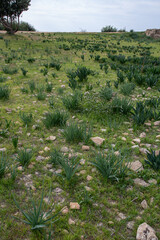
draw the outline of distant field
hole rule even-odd
[[[0,32],[0,207],[0,240],[60,239],[69,240],[100,240],[104,239],[119,240],[125,239],[132,240],[136,239],[137,228],[141,223],[146,222],[154,229],[158,238],[160,238],[160,196],[159,192],[160,174],[160,41],[148,38],[142,33],[44,33],[18,33],[12,37]],[[42,192],[44,196],[41,223],[34,222],[32,218],[34,211],[31,201],[32,197],[35,204],[42,199]],[[54,223],[50,220],[44,229],[48,217],[46,212],[53,208],[52,215],[60,211]],[[30,210],[30,218],[22,214],[22,210]],[[72,209],[71,202],[76,203],[76,207],[81,209]],[[15,218],[31,222],[30,225]],[[17,202],[21,209],[16,207]],[[144,207],[143,200],[147,202]]]

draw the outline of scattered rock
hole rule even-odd
[[[61,210],[62,214],[67,214],[69,211],[68,207],[66,206]]]
[[[87,177],[87,181],[90,181],[94,178],[92,176],[88,175]]]
[[[148,150],[145,148],[141,148],[139,149],[140,153],[145,154],[147,154]]]
[[[89,151],[90,149],[90,147],[88,146],[83,145],[82,148],[83,151]]]
[[[124,137],[120,138],[124,141],[126,141],[126,138]]]
[[[98,137],[92,137],[91,139],[95,144],[97,146],[101,146],[105,140],[105,139]]]
[[[140,138],[145,138],[146,137],[146,133],[144,132],[143,132],[140,134]]]
[[[122,213],[118,213],[118,215],[117,220],[120,221],[126,219],[126,216]]]
[[[147,201],[145,200],[144,199],[141,203],[141,205],[143,209],[147,209],[148,207]]]
[[[118,155],[119,157],[120,153],[119,151],[115,151],[114,153],[117,157]]]
[[[44,151],[48,152],[46,151],[50,151],[50,148],[49,147],[45,147],[44,150]]]
[[[134,178],[134,183],[137,185],[144,187],[148,187],[150,185],[143,180],[144,179],[136,178],[135,180]]]
[[[79,210],[80,209],[80,205],[76,202],[70,202],[70,209],[75,209]]]
[[[155,123],[154,121],[154,126],[160,126],[160,121],[156,121]]]
[[[57,187],[54,191],[57,195],[58,194],[62,193],[63,190]]]
[[[146,126],[151,126],[151,123],[145,123]]]
[[[158,238],[156,237],[154,229],[151,227],[146,223],[142,223],[138,228],[137,231],[136,240],[158,240]]]
[[[75,225],[75,221],[70,218],[69,219],[68,221],[69,225]]]
[[[133,230],[135,222],[133,221],[131,221],[127,223],[127,228],[131,230]]]
[[[45,139],[48,141],[55,141],[56,140],[56,136],[49,136],[49,137]]]
[[[115,223],[112,221],[108,221],[109,226],[110,225],[113,225]]]
[[[138,148],[140,147],[137,145],[133,145],[131,148],[133,149]]]
[[[132,162],[128,164],[128,168],[136,172],[138,172],[144,170],[143,167],[142,163],[141,162],[137,160],[137,161]]]
[[[69,152],[69,151],[68,147],[62,147],[61,150],[61,152],[65,153]]]
[[[157,180],[153,179],[150,179],[148,182],[151,184],[157,184]]]
[[[22,166],[18,166],[20,167],[16,168],[20,171],[24,170],[23,169]]]
[[[92,189],[90,187],[86,186],[85,187],[86,191],[92,191]]]
[[[38,156],[36,159],[36,161],[41,161],[45,159],[46,158],[42,156]]]
[[[157,135],[156,138],[160,138],[160,135]]]
[[[82,175],[86,174],[86,170],[81,170],[80,173]]]
[[[134,142],[139,143],[142,141],[138,138],[135,139],[133,139]]]
[[[147,90],[151,90],[151,87],[148,87]]]
[[[85,159],[81,159],[80,162],[81,165],[84,165],[85,163]]]
[[[6,148],[0,148],[0,152],[5,152],[6,150]]]
[[[101,129],[102,132],[106,132],[106,129]]]

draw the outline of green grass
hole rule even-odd
[[[50,239],[64,240],[87,239],[110,239],[114,240],[127,239],[131,240],[136,238],[136,232],[139,224],[146,222],[155,229],[157,237],[160,238],[159,226],[160,218],[158,208],[160,208],[159,185],[160,181],[159,172],[145,163],[147,156],[141,149],[152,149],[157,152],[160,148],[159,126],[155,126],[154,122],[159,120],[160,105],[158,101],[160,88],[159,71],[159,58],[160,50],[159,41],[146,38],[143,33],[120,33],[116,34],[98,33],[36,33],[23,33],[12,36],[0,34],[0,46],[1,52],[0,69],[0,157],[3,151],[3,159],[1,161],[0,198],[0,211],[1,221],[0,235],[1,240],[13,240],[28,239],[32,240],[49,239],[49,234],[51,235]],[[45,237],[33,233],[31,224],[24,224],[25,216],[18,211],[11,193],[12,191],[21,209],[26,213],[25,208],[32,214],[34,206],[28,202],[30,192],[34,195],[36,210],[41,202],[42,182],[46,193],[51,192],[49,200],[47,193],[43,200],[44,211],[41,212],[44,221],[45,209],[54,209],[53,215],[64,207],[68,206],[69,212],[58,216],[58,221],[46,227]],[[126,162],[139,161],[143,164],[144,170],[140,172],[136,172],[126,169]],[[134,178],[140,178],[147,182],[152,179],[157,180],[157,184],[152,183],[148,187],[144,188],[134,184]],[[105,139],[103,145],[97,147],[90,139],[92,133],[93,138],[97,136]],[[26,148],[33,149],[34,156],[27,157],[28,152],[19,154],[21,150]],[[70,202],[79,202],[80,210],[70,210]],[[141,203],[145,199],[150,207],[142,212]],[[135,222],[132,230],[127,229],[127,224],[130,220]],[[127,218],[119,221],[119,213],[123,213]],[[154,155],[150,162],[159,164]],[[143,109],[136,104],[143,101]],[[72,225],[68,222],[70,218],[76,223]],[[89,150],[85,152],[83,145],[87,145]],[[55,136],[54,140],[47,140],[50,136]],[[98,167],[101,160],[105,166]],[[105,175],[115,177],[102,177],[103,170]],[[146,137],[139,137],[145,131]],[[18,221],[12,217],[16,217],[24,221]],[[134,140],[139,139],[140,143]],[[151,86],[150,90],[146,89]]]

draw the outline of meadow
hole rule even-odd
[[[160,194],[159,190],[160,178],[160,40],[149,39],[142,33],[71,33],[26,33],[22,32],[12,36],[1,33],[0,38],[0,198],[0,240],[20,240],[51,239],[78,240],[84,239],[91,240],[100,240],[104,239],[119,240],[125,239],[132,240],[136,239],[137,228],[141,223],[146,222],[154,229],[158,238],[160,238]]]

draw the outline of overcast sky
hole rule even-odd
[[[111,25],[120,29],[124,28],[128,31],[133,28],[136,31],[141,31],[145,30],[149,28],[160,28],[160,0],[31,0],[31,5],[28,11],[23,13],[21,20],[26,21],[35,27],[37,31],[56,32],[78,32],[82,30],[85,30],[89,32],[101,32],[102,27],[106,26]]]

